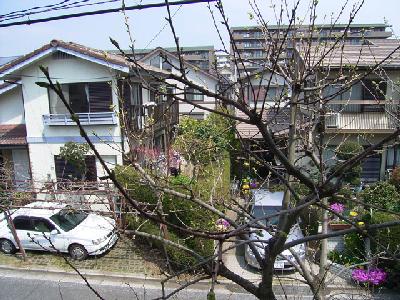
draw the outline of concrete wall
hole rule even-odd
[[[3,125],[22,124],[25,122],[24,117],[24,111],[22,94],[22,90],[20,86],[6,92],[0,96],[0,124]]]

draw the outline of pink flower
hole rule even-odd
[[[344,210],[344,205],[340,203],[333,203],[330,205],[330,209],[337,213],[342,213]]]
[[[378,285],[382,283],[386,280],[387,274],[386,272],[380,269],[376,268],[374,269],[370,269],[369,272],[369,282],[370,282],[375,285]]]
[[[355,269],[352,273],[352,278],[357,281],[363,283],[369,282],[375,285],[378,285],[382,283],[386,280],[387,274],[386,272],[381,269],[375,268],[367,271],[368,270],[359,269]]]
[[[230,227],[230,223],[226,220],[221,218],[222,219],[218,219],[216,222],[216,225],[218,225],[222,226],[226,228]]]
[[[354,269],[352,273],[352,278],[357,281],[362,283],[367,282],[368,282],[369,279],[368,272],[362,269]]]

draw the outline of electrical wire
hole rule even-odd
[[[168,5],[173,6],[191,4],[205,3],[214,2],[218,0],[181,0],[177,1],[166,3],[168,2],[162,2],[146,4],[141,4],[132,6],[128,6],[108,9],[92,11],[82,12],[78,13],[61,15],[39,19],[20,21],[5,23],[0,23],[0,28],[15,26],[20,25],[29,25],[38,23],[42,23],[57,20],[61,20],[80,17],[84,16],[105,14],[119,12],[123,10],[127,11],[132,10],[141,10],[145,9],[154,8],[164,7]]]

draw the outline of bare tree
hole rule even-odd
[[[202,279],[209,278],[211,282],[210,295],[214,294],[214,287],[218,275],[231,280],[260,299],[276,299],[273,289],[274,264],[285,250],[290,250],[293,258],[288,259],[310,287],[315,299],[325,299],[327,293],[325,283],[328,270],[326,238],[358,232],[374,241],[372,231],[400,225],[400,220],[371,225],[361,224],[329,207],[327,199],[338,194],[348,173],[358,166],[376,151],[396,139],[400,133],[396,102],[381,97],[379,82],[372,85],[366,82],[372,77],[391,85],[390,63],[398,58],[399,45],[397,41],[387,42],[383,51],[365,37],[357,46],[350,45],[348,39],[353,21],[363,4],[363,0],[349,8],[344,4],[335,17],[330,19],[324,29],[330,39],[322,39],[321,27],[316,25],[318,1],[311,1],[306,17],[297,15],[300,1],[291,6],[285,1],[273,7],[276,17],[274,31],[263,16],[256,1],[249,1],[252,10],[251,18],[257,20],[264,42],[262,46],[266,56],[255,72],[249,72],[246,67],[255,63],[247,58],[235,40],[221,0],[209,9],[218,33],[225,31],[229,37],[229,46],[223,42],[222,52],[229,54],[238,76],[235,81],[227,81],[221,76],[220,90],[214,91],[191,80],[179,40],[179,28],[175,28],[168,0],[166,0],[167,20],[174,38],[177,56],[175,62],[163,56],[165,63],[169,64],[169,71],[151,69],[123,50],[116,41],[110,40],[130,64],[132,73],[144,88],[168,99],[157,119],[148,112],[146,121],[139,126],[132,126],[123,91],[120,91],[120,116],[129,145],[137,145],[138,136],[145,146],[153,145],[154,129],[158,121],[165,127],[166,141],[171,142],[171,108],[174,104],[185,103],[233,121],[241,152],[269,172],[268,178],[276,178],[285,188],[281,211],[260,217],[250,214],[246,207],[248,196],[241,197],[226,195],[225,199],[214,200],[212,193],[206,198],[188,185],[183,188],[172,185],[168,169],[171,154],[169,144],[165,146],[166,168],[154,172],[132,151],[125,153],[126,159],[140,176],[132,178],[131,185],[147,185],[158,198],[156,205],[151,205],[138,197],[134,197],[102,159],[77,118],[74,118],[83,136],[117,188],[129,204],[144,221],[161,226],[160,234],[145,232],[140,225],[130,233],[163,243],[164,247],[174,247],[192,255],[197,262],[183,271],[202,270],[203,274],[170,294],[163,292],[162,299],[168,298],[180,290]],[[365,105],[366,103],[349,103],[352,98],[348,96],[356,85],[363,85],[371,97],[367,105],[376,105],[391,120],[386,136],[367,138],[368,146],[358,153],[336,164],[331,163],[332,157],[325,156],[334,138],[337,142],[334,147],[339,148],[350,135],[341,134],[347,127],[353,130],[353,138],[359,136],[354,119],[338,120],[346,105]],[[164,199],[174,197],[210,213],[214,218],[225,219],[228,225],[223,230],[179,222],[171,222],[164,210]],[[260,283],[255,283],[231,270],[223,261],[223,253],[239,245],[248,245],[261,271]],[[304,232],[304,237],[288,241],[288,236],[300,217],[315,207],[322,212],[322,233]],[[188,236],[215,241],[215,254],[206,257],[184,245],[169,238],[169,230]],[[318,269],[299,256],[293,247],[314,241],[321,242],[321,260]],[[41,68],[48,81],[38,84],[55,91],[73,117],[75,113],[63,95],[60,85],[53,81],[47,69]],[[182,86],[187,87],[207,96],[215,98],[218,104],[214,109],[190,99]],[[351,228],[331,232],[327,231],[328,213],[351,225]],[[334,32],[339,18],[349,10],[348,23],[341,32]],[[250,234],[260,230],[270,233],[271,238],[254,240]],[[253,136],[244,136],[239,124],[245,124],[255,131]],[[269,226],[267,221],[275,217],[279,218],[276,227]],[[181,271],[167,277],[167,281],[183,273]],[[355,199],[357,205],[369,206],[359,199]],[[240,223],[236,215],[245,216]],[[392,88],[397,91],[398,87],[393,83]],[[303,191],[296,189],[301,184]]]

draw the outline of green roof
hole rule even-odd
[[[373,23],[369,24],[350,24],[349,27],[352,28],[382,28],[391,27],[391,25],[389,25],[382,23],[371,24]],[[320,28],[344,28],[348,26],[348,24],[314,24],[315,27]],[[232,30],[258,30],[262,27],[260,26],[240,26],[236,27],[231,27]],[[284,24],[282,25],[267,25],[268,29],[283,29],[288,27],[288,25]],[[311,25],[300,25],[300,28],[308,27]]]

